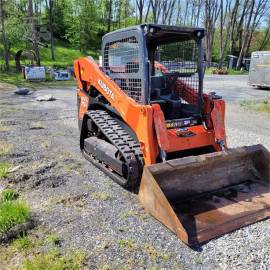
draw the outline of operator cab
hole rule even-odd
[[[176,119],[195,118],[200,119],[202,108],[202,82],[203,78],[202,57],[202,39],[205,31],[201,28],[193,28],[152,24],[144,24],[115,31],[105,35],[102,42],[102,49],[103,71],[130,97],[140,104],[159,104],[167,121]]]
[[[202,99],[202,76],[201,41],[204,34],[203,29],[185,28],[170,26],[163,26],[149,25],[148,33],[146,36],[146,44],[148,53],[148,57],[150,65],[150,79],[149,104],[159,104],[164,114],[166,120],[180,119],[184,118],[200,116]]]

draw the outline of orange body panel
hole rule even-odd
[[[218,150],[215,143],[215,138],[214,133],[213,131],[209,131],[202,125],[197,125],[199,126],[195,126],[189,127],[187,128],[189,132],[191,132],[196,135],[189,137],[179,137],[177,134],[177,130],[173,129],[168,130],[168,137],[170,144],[170,146],[168,152],[172,152],[181,150],[186,150],[194,148],[198,148],[206,146],[211,145]]]
[[[153,164],[156,162],[156,158],[158,154],[158,146],[156,140],[154,139],[153,120],[153,111],[151,105],[141,105],[137,103],[123,92],[116,83],[103,73],[93,59],[87,58],[81,58],[75,62],[74,67],[75,75],[78,80],[78,85],[79,89],[83,89],[83,82],[88,82],[102,93],[105,98],[107,98],[111,105],[113,107],[118,111],[123,119],[135,132],[140,143],[144,158],[145,164]]]
[[[224,111],[225,113],[225,104],[224,100],[214,100],[214,107],[212,111],[211,112],[211,118],[213,121],[213,127],[215,131],[215,136],[218,141],[222,141],[226,142],[225,133],[225,125],[224,121],[225,117]]]
[[[82,120],[84,116],[85,112],[86,113],[88,109],[89,100],[89,96],[85,93],[79,89],[77,91],[78,98],[80,99],[80,107],[78,113],[78,118]]]
[[[223,118],[218,125],[214,125],[209,121],[208,129],[201,125],[197,126],[189,127],[188,131],[192,132],[194,135],[190,137],[179,137],[176,129],[166,129],[163,113],[158,105],[141,105],[126,95],[124,91],[110,78],[103,72],[93,59],[89,58],[81,58],[75,61],[74,66],[75,75],[78,82],[78,95],[81,100],[79,111],[79,118],[82,119],[88,107],[87,91],[90,91],[90,87],[94,87],[107,99],[111,106],[117,110],[125,123],[129,125],[136,134],[139,141],[146,165],[155,164],[159,153],[159,149],[163,149],[168,152],[172,152],[212,145],[216,151],[222,150],[216,142],[218,138],[214,135],[218,130],[220,137],[222,134],[225,138],[224,126],[221,126],[220,123],[224,123],[224,111],[219,114]],[[209,95],[204,95],[205,102],[204,113],[211,115],[211,109]],[[224,110],[224,106],[221,104],[217,110]],[[191,94],[190,89],[186,88],[187,94]],[[156,123],[160,123],[158,128]],[[154,114],[154,106],[155,108],[155,117]],[[181,83],[180,81],[179,88]]]
[[[161,107],[157,104],[153,104],[152,106],[154,113],[153,111],[154,120],[154,124],[158,142],[159,147],[163,150],[165,151],[169,151],[170,145],[170,143],[168,137],[167,129],[166,127],[164,115],[160,108]]]

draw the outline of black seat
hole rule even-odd
[[[151,79],[151,99],[159,99],[161,94],[165,89],[166,88],[165,79],[163,76],[152,76]]]
[[[181,100],[179,97],[172,94],[168,95],[161,95],[161,99],[166,101],[165,119],[171,120],[174,119],[180,118],[181,113],[181,109],[182,105]]]
[[[176,95],[167,89],[166,90],[166,85],[165,78],[162,76],[152,76],[151,79],[151,100],[150,104],[159,104],[161,108],[164,113],[165,119],[175,119],[180,117],[181,113],[181,100],[178,95]]]

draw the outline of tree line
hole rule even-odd
[[[194,27],[204,27],[206,31],[204,45],[206,62],[210,63],[214,60],[218,62],[219,68],[223,66],[227,54],[238,55],[237,68],[241,67],[243,58],[249,55],[252,49],[262,50],[270,47],[270,0],[265,0],[0,0],[0,36],[1,40],[0,51],[5,71],[10,69],[11,49],[20,47],[33,49],[37,64],[40,64],[40,48],[47,45],[50,49],[51,59],[55,61],[55,42],[60,40],[84,52],[90,48],[96,50],[100,48],[101,37],[106,33],[127,26],[149,22],[161,24],[178,25]]]

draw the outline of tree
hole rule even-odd
[[[270,43],[270,17],[267,24],[267,27],[265,31],[264,36],[257,49],[258,51],[263,50],[264,50],[264,49],[268,43],[269,45]]]
[[[150,0],[151,7],[152,9],[153,17],[153,21],[154,23],[158,23],[158,19],[160,15],[161,9],[161,1],[163,0]]]
[[[113,1],[111,0],[109,0],[108,5],[108,19],[107,28],[107,32],[110,32],[111,30],[112,14],[112,7]]]
[[[136,0],[136,4],[139,11],[139,23],[141,24],[143,20],[143,12],[145,5],[145,0]]]
[[[206,33],[205,42],[205,54],[206,58],[207,66],[212,62],[212,57],[214,41],[215,29],[216,22],[218,18],[221,9],[220,8],[219,1],[217,0],[205,0],[205,16],[204,21]]]
[[[240,48],[240,52],[238,58],[237,64],[237,68],[240,68],[242,64],[243,60],[243,59],[246,55],[249,49],[251,41],[253,35],[255,30],[263,16],[267,8],[268,0],[251,0],[248,6],[248,14],[243,30],[243,39]]]
[[[83,0],[85,1],[76,0],[76,6],[72,0],[68,5],[65,20],[66,24],[66,39],[76,48],[85,53],[88,48],[95,49],[99,48],[100,40],[97,42],[97,38],[99,30],[99,14],[95,4],[93,1]],[[110,28],[112,25],[110,22]],[[106,27],[106,25],[103,26]]]
[[[48,11],[49,23],[50,37],[51,53],[51,60],[55,61],[54,45],[53,28],[53,13],[54,1],[52,0],[46,0],[45,3],[46,1],[46,6]]]
[[[207,62],[217,61],[222,68],[227,52],[239,56],[238,66],[241,67],[242,59],[255,49],[270,49],[270,37],[269,0],[135,0],[7,0],[0,0],[0,34],[1,50],[5,69],[9,69],[10,61],[14,49],[33,49],[38,63],[40,65],[40,47],[44,41],[50,44],[50,57],[54,62],[55,54],[56,40],[60,40],[66,46],[78,49],[84,54],[89,53],[89,49],[95,53],[100,47],[101,38],[106,32],[136,24],[147,22],[195,27],[202,27],[206,28],[205,46],[206,58]]]
[[[4,53],[5,69],[7,71],[9,71],[10,67],[9,66],[9,61],[10,49],[10,45],[8,41],[8,39],[6,35],[5,23],[5,19],[4,0],[0,0],[0,7],[1,25],[1,29],[2,35],[1,33],[2,39],[2,41],[4,49]]]
[[[40,66],[40,56],[38,44],[38,36],[36,24],[36,18],[34,17],[33,4],[33,0],[29,0],[28,3],[28,20],[30,27],[30,39],[32,43],[34,52],[35,54],[36,61],[38,66]]]
[[[224,60],[225,52],[226,49],[228,45],[230,34],[231,24],[233,13],[231,12],[231,8],[232,0],[225,0],[225,4],[223,0],[221,0],[220,7],[220,16],[219,35],[219,68],[222,68]]]

